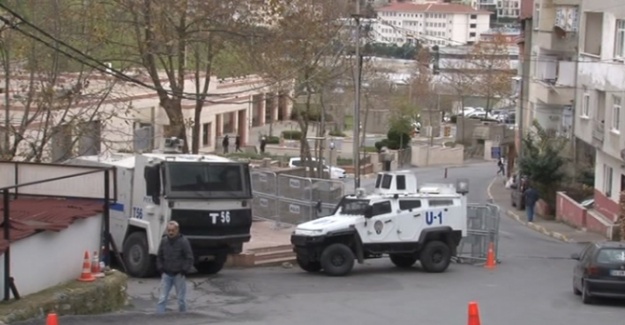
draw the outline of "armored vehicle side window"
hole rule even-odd
[[[383,201],[385,202],[381,202],[373,204],[372,208],[373,208],[372,214],[373,216],[385,214],[393,212],[392,211],[392,209],[390,201]]]
[[[382,175],[380,174],[378,174],[376,179],[375,188],[379,188],[381,184],[382,180]]]
[[[430,207],[451,206],[453,206],[453,200],[441,199],[431,199],[428,201]]]
[[[396,175],[397,186],[397,190],[405,190],[406,188],[406,179],[404,175],[398,175],[397,177]]]
[[[412,199],[414,200],[400,200],[399,203],[400,210],[410,210],[421,207],[421,200],[416,200]]]
[[[390,189],[393,176],[391,175],[384,175],[383,178],[382,182],[382,186],[381,187],[385,189]]]

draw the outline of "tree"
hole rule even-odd
[[[122,104],[111,104],[106,102],[122,92],[115,80],[103,80],[102,74],[81,59],[64,55],[66,47],[58,40],[65,40],[72,45],[84,47],[86,52],[95,52],[101,50],[100,31],[92,25],[92,18],[100,12],[98,5],[78,5],[69,1],[42,2],[30,0],[3,1],[13,12],[4,13],[4,17],[11,17],[13,29],[3,28],[0,43],[0,56],[4,80],[3,139],[1,148],[2,160],[45,161],[61,161],[77,154],[95,153],[108,142],[101,143],[100,134],[103,126],[112,118],[124,115],[126,107]],[[37,23],[30,25],[24,21]],[[26,20],[21,20],[15,14]]]
[[[468,74],[481,74],[474,79],[472,89],[476,95],[486,98],[487,101],[485,109],[489,114],[494,105],[493,101],[497,99],[507,99],[511,96],[513,91],[512,84],[512,78],[516,75],[516,71],[511,68],[509,55],[508,44],[505,36],[499,33],[494,36],[492,40],[479,42],[474,45],[469,55],[469,60],[470,68]]]
[[[348,25],[342,19],[348,17],[349,3],[345,1],[322,0],[318,1],[309,0],[281,1],[272,1],[270,10],[273,15],[272,27],[265,30],[262,37],[263,41],[252,44],[250,61],[260,69],[260,73],[279,91],[294,88],[294,94],[287,94],[291,100],[300,104],[294,106],[294,114],[302,134],[300,141],[300,154],[303,164],[307,165],[311,157],[310,148],[307,137],[309,129],[309,118],[317,103],[323,103],[331,84],[346,72],[349,64],[344,55],[347,47],[345,39],[350,36],[346,31]]]
[[[536,120],[533,124],[536,133],[528,133],[523,140],[524,152],[525,153],[519,161],[520,171],[522,175],[526,175],[535,188],[539,191],[540,195],[550,206],[554,206],[556,197],[556,192],[560,184],[565,179],[565,173],[563,169],[566,159],[560,154],[567,144],[567,140],[561,137],[555,138],[550,136]]]
[[[170,121],[166,134],[187,140],[187,126],[192,125],[192,152],[197,153],[199,149],[200,130],[199,119],[204,105],[212,100],[209,91],[211,76],[221,73],[237,76],[245,75],[248,67],[236,58],[236,43],[247,39],[250,35],[251,23],[256,21],[256,17],[249,9],[246,1],[226,0],[207,0],[201,1],[179,0],[113,0],[114,4],[101,19],[110,21],[123,36],[108,40],[116,57],[108,57],[110,61],[122,68],[141,67],[147,72],[152,87],[159,97],[160,104]],[[193,119],[185,119],[182,108],[184,101],[191,101],[194,105]],[[183,151],[189,152],[188,141],[185,141]],[[186,84],[191,74],[192,86]],[[234,67],[236,71],[226,71]]]

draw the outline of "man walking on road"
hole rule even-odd
[[[186,312],[186,275],[192,268],[194,259],[190,244],[186,237],[182,236],[179,231],[179,224],[174,221],[170,221],[167,225],[167,236],[164,236],[160,244],[157,256],[157,265],[158,271],[162,273],[161,280],[160,296],[157,306],[157,313],[164,313],[166,308],[167,302],[172,286],[175,287],[179,311]]]
[[[527,215],[528,222],[533,222],[534,218],[534,213],[535,205],[539,199],[539,195],[538,191],[534,188],[530,182],[528,182],[527,187],[523,194],[524,195],[525,203],[525,207]]]

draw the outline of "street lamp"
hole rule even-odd
[[[335,148],[335,144],[333,140],[331,140],[331,142],[329,144],[330,153],[329,154],[329,174],[330,180],[332,177],[332,168],[333,164],[332,155],[333,151]]]

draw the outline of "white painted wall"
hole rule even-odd
[[[621,188],[621,175],[625,173],[625,168],[622,167],[624,163],[600,151],[597,151],[595,167],[595,189],[605,194],[605,188],[606,182],[604,168],[605,165],[612,167],[612,184],[609,198],[615,202],[618,202]]]
[[[11,274],[14,278],[19,293],[23,296],[41,291],[47,288],[76,279],[81,275],[84,253],[87,249],[91,259],[94,251],[100,247],[100,240],[102,216],[95,216],[76,221],[66,229],[59,232],[46,231],[18,241],[11,244]],[[0,292],[4,292],[4,253],[0,257]]]

